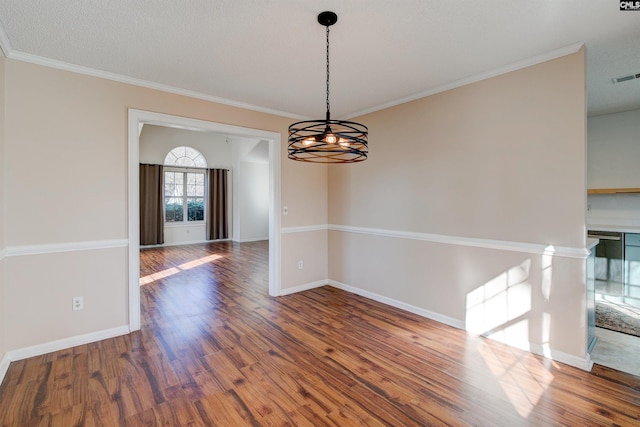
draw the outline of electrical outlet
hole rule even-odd
[[[304,261],[300,260],[298,262],[298,269],[303,269],[303,262]]]
[[[79,297],[73,297],[72,302],[72,307],[73,311],[80,310],[84,309],[83,298],[82,296],[77,296]]]

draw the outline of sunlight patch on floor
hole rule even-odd
[[[182,270],[187,270],[207,263],[216,260],[220,258],[222,258],[222,256],[214,254],[212,255],[200,258],[196,260],[185,263],[182,264],[177,267]]]
[[[174,267],[157,272],[151,274],[140,278],[140,286],[147,285],[154,282],[179,273],[179,272],[191,269],[216,260],[222,258],[222,256],[214,254],[184,263],[176,267]]]
[[[524,418],[528,417],[535,408],[554,379],[553,374],[543,365],[541,361],[527,353],[521,353],[516,350],[510,350],[495,352],[488,343],[481,343],[479,347],[479,351],[489,369],[518,414]]]

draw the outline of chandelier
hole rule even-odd
[[[337,22],[337,16],[334,12],[326,11],[319,14],[317,19],[320,24],[326,27],[326,116],[324,120],[310,120],[297,122],[288,127],[288,157],[293,160],[317,163],[353,163],[366,160],[368,152],[368,128],[360,123],[342,120],[332,120],[330,116],[329,87],[330,78],[329,59],[329,28]]]

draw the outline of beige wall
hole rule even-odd
[[[328,200],[327,183],[327,166],[294,161],[287,159],[282,162],[288,166],[282,168],[282,185],[288,188],[287,194],[282,194],[282,206],[288,207],[288,215],[282,215],[282,227],[299,227],[327,224],[327,204]],[[285,138],[283,144],[284,157],[286,155]]]
[[[241,178],[239,183],[235,188],[236,192],[235,197],[239,198],[238,202],[239,210],[238,215],[239,223],[239,236],[234,236],[241,242],[245,241],[268,240],[269,230],[269,163],[240,162],[240,170]],[[327,278],[326,274],[322,277]]]
[[[5,118],[5,58],[4,53],[0,49],[0,361],[2,361],[6,350],[5,337],[5,330],[6,326],[5,319],[5,274],[4,270],[5,262],[4,258],[5,242],[5,236],[4,185],[4,173],[6,156],[4,150]]]
[[[256,112],[12,60],[6,60],[6,83],[5,172],[5,197],[6,245],[8,249],[46,245],[118,240],[127,238],[127,110],[132,108],[276,132],[283,134],[281,198],[290,208],[289,216],[282,218],[282,224],[313,225],[327,223],[326,167],[302,167],[286,159],[286,130],[292,119]],[[128,323],[126,286],[127,252],[124,248],[105,249],[31,255],[13,255],[5,258],[6,279],[4,307],[16,307],[6,315],[7,351],[87,333],[123,326]],[[297,286],[296,256],[286,249],[287,241],[283,238],[282,288]],[[71,300],[79,291],[84,296],[85,308],[83,312],[71,312]],[[311,234],[306,238],[309,247],[326,247],[326,236]],[[314,188],[321,197],[300,197],[300,190]],[[18,310],[23,303],[28,291],[29,310]],[[308,278],[313,281],[326,279],[326,272],[322,276]],[[55,268],[58,262],[66,268]]]
[[[325,226],[327,222],[327,205],[328,201],[327,180],[327,165],[296,162],[287,159],[288,167],[282,169],[282,182],[288,184],[289,191],[287,195],[282,197],[282,206],[288,208],[288,215],[282,215],[282,229],[300,228],[298,232],[282,234],[282,270],[289,272],[290,280],[283,280],[282,287],[284,292],[291,292],[294,288],[312,284],[325,283],[328,276],[327,254],[328,250],[328,231],[304,230],[308,226]],[[298,261],[303,261],[303,270],[298,269]],[[304,176],[308,179],[300,180],[298,176]]]
[[[309,284],[316,286],[326,284],[328,275],[327,230],[321,231],[311,231],[299,233],[287,233],[282,235],[282,240],[283,270],[288,269],[292,278],[291,283],[294,283],[302,287]],[[299,270],[298,265],[299,260],[303,262],[303,268]]]
[[[127,266],[126,262],[127,248],[116,248],[11,257],[8,258],[6,276],[7,283],[6,302],[6,315],[9,322],[6,334],[7,349],[12,350],[19,349],[60,339],[101,331],[125,325],[127,321],[128,305]],[[72,311],[72,296],[84,296],[84,310]]]
[[[624,112],[597,116],[588,118],[588,159],[587,164],[588,188],[640,188],[640,168],[638,168],[638,159],[640,159],[640,110],[632,110]],[[639,214],[640,208],[640,194],[602,194],[588,196],[589,208],[586,220],[591,224],[615,226],[625,226],[636,227],[640,226]]]
[[[331,223],[390,229],[570,246],[582,246],[585,242],[584,226],[580,220],[584,215],[585,148],[584,75],[583,52],[523,69],[358,118],[370,128],[370,155],[368,161],[348,167],[332,166],[330,170],[330,191],[329,218]]]
[[[151,125],[144,125],[139,138],[139,163],[158,164],[164,164],[165,157],[173,148],[184,145],[197,149],[204,156],[208,168],[232,168],[233,164],[231,145],[227,141],[225,135],[207,132],[196,131]]]
[[[640,187],[640,168],[638,168],[638,161],[640,154],[640,110],[633,110],[624,112],[597,116],[588,118],[588,188],[623,188],[628,187],[635,188]]]
[[[543,256],[537,248],[552,245],[578,251],[585,246],[585,150],[585,54],[583,49],[577,53],[357,118],[370,127],[370,158],[366,162],[348,167],[329,167],[329,223],[348,229],[329,233],[329,277],[336,282],[448,318],[472,330],[499,336],[509,343],[541,352],[543,348],[580,358],[585,357],[584,260],[570,256]],[[487,309],[500,300],[502,313],[496,313],[494,307],[484,312],[493,319],[478,320],[479,309],[471,302],[480,295],[494,295],[483,307]],[[412,238],[428,236],[421,240],[383,236],[389,231],[413,233]],[[447,244],[432,242],[434,237],[450,237]],[[364,227],[369,234],[358,234],[348,227]],[[495,250],[489,247],[496,242],[508,248]],[[462,238],[466,244],[456,244],[452,237]],[[518,306],[518,301],[530,301],[526,307]],[[520,293],[521,300],[510,297]]]
[[[501,321],[491,330],[494,337],[518,346],[584,357],[584,261],[579,258],[550,256],[522,251],[438,243],[379,235],[380,229],[578,249],[585,244],[585,134],[584,51],[568,56],[358,118],[370,128],[370,160],[361,164],[334,166],[301,164],[286,159],[286,128],[293,120],[6,59],[4,152],[6,248],[127,239],[127,108],[133,108],[276,132],[282,134],[281,206],[288,206],[288,215],[282,215],[282,287],[284,292],[327,279],[458,321],[475,331]],[[6,351],[127,325],[127,250],[118,248],[10,256],[4,259]],[[378,235],[312,229],[326,223],[377,230]],[[497,301],[510,307],[492,319],[477,317]],[[71,298],[81,292],[85,299],[85,311],[71,312]],[[28,296],[29,309],[19,309]],[[299,260],[305,261],[303,270],[296,268]]]

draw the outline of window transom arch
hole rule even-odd
[[[206,160],[202,154],[197,150],[191,147],[185,146],[180,146],[172,149],[166,156],[164,162],[164,166],[193,167],[206,168],[207,164]]]

